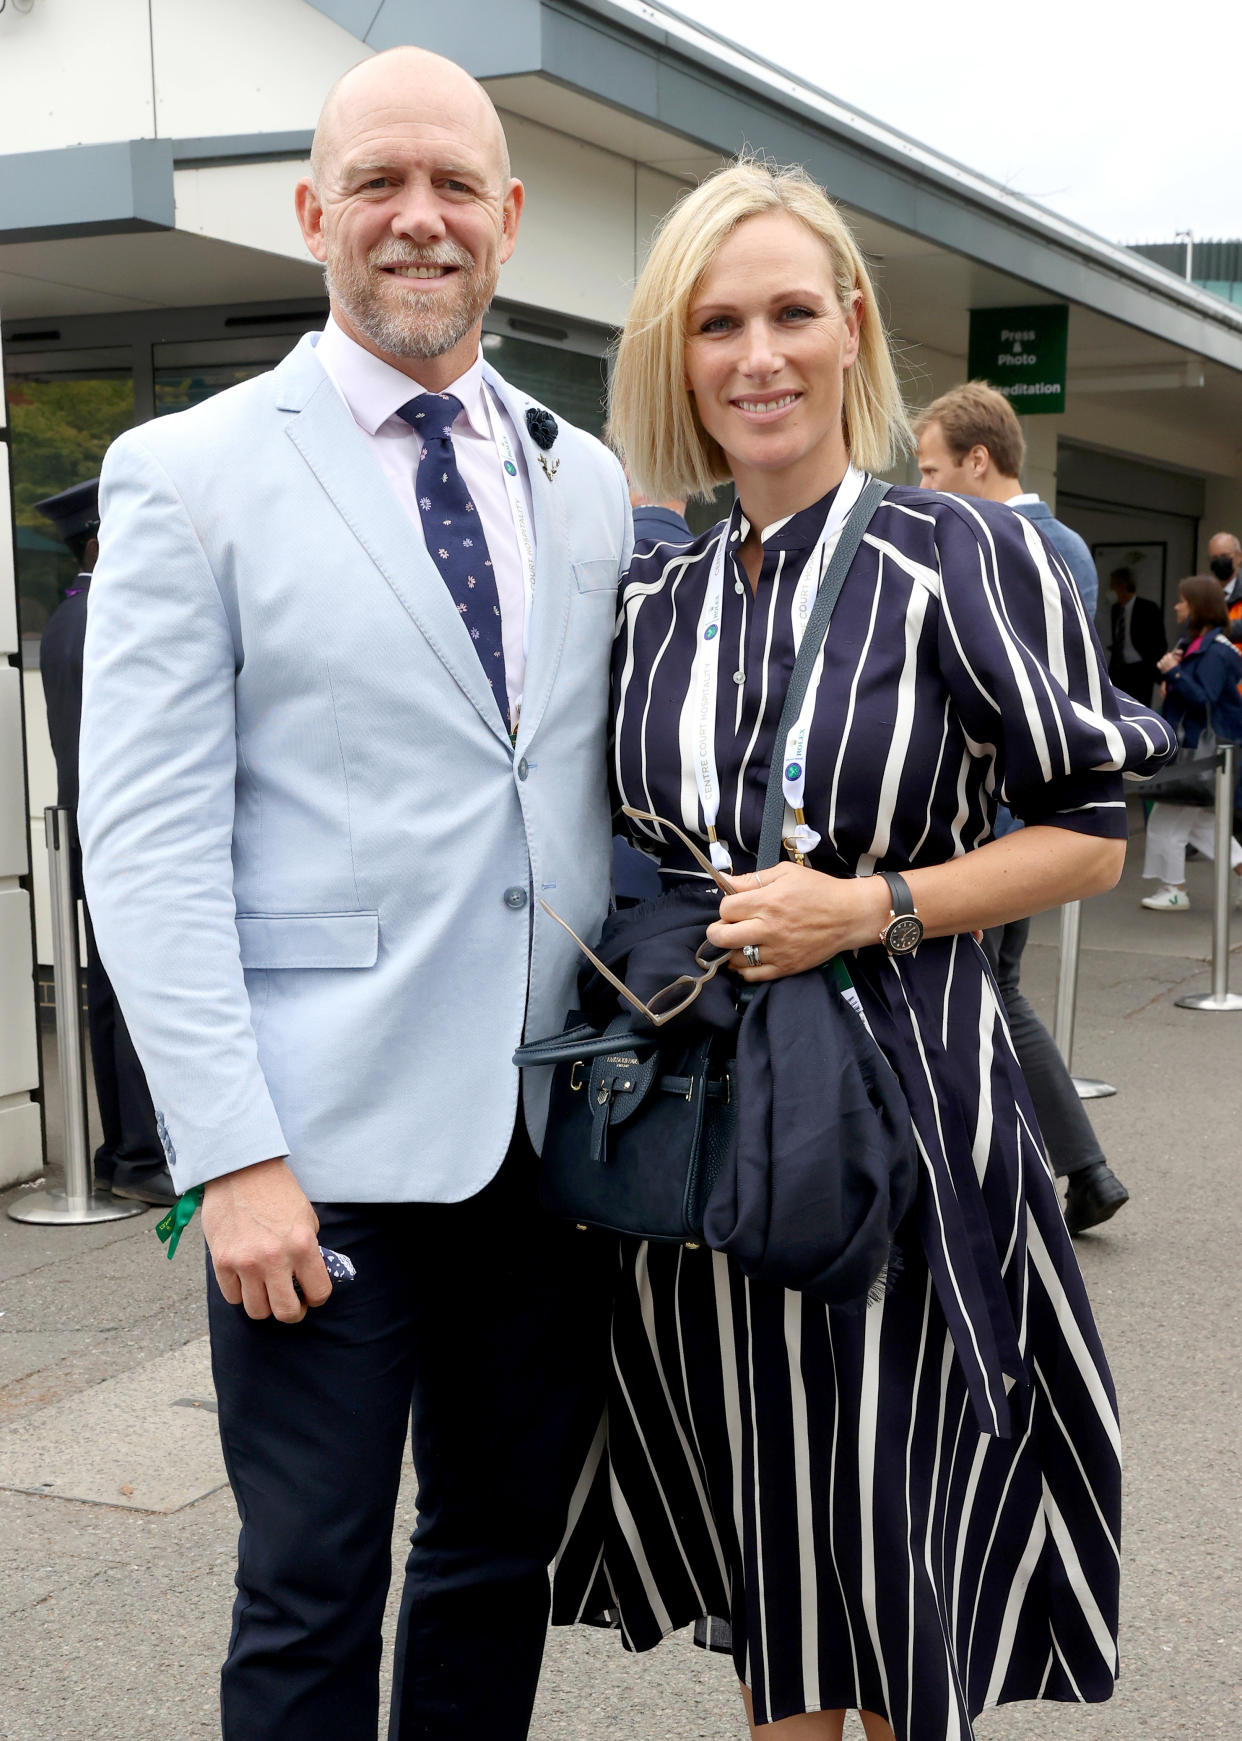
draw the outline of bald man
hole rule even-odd
[[[1221,583],[1225,590],[1226,602],[1230,609],[1231,620],[1242,614],[1242,586],[1237,579],[1242,568],[1242,544],[1235,533],[1223,531],[1213,535],[1208,542],[1209,570]]]
[[[225,1741],[357,1741],[377,1734],[380,1643],[403,1443],[410,1422],[420,1490],[396,1644],[391,1741],[514,1741],[526,1735],[546,1630],[549,1562],[598,1412],[606,1330],[606,1253],[593,1239],[545,1219],[533,1183],[549,1085],[537,1072],[523,1084],[510,1060],[520,1040],[560,1029],[573,994],[574,946],[534,898],[545,893],[579,935],[597,934],[608,901],[610,840],[604,724],[615,591],[632,542],[626,484],[611,455],[483,364],[480,327],[524,209],[497,114],[481,87],[450,62],[408,47],[377,56],[348,73],[329,95],[295,202],[309,252],[324,265],[332,317],[272,373],[121,438],[104,465],[102,542],[87,639],[80,822],[98,939],[151,1085],[163,1147],[178,1190],[202,1193],[211,1334],[222,1443],[242,1522],[233,1626],[220,1694]]]

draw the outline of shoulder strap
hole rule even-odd
[[[822,581],[805,630],[788,687],[776,737],[767,788],[757,865],[761,870],[779,862],[784,811],[783,770],[787,738],[799,716],[818,654],[847,574],[874,513],[891,486],[872,477],[864,487],[843,526],[831,560]]]

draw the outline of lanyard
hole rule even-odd
[[[699,618],[690,685],[695,780],[714,867],[727,873],[733,868],[728,845],[717,837],[720,793],[715,747],[715,728],[720,630],[730,529],[726,521],[716,547]],[[845,522],[867,479],[851,464],[837,491],[822,529],[796,584],[792,606],[792,623],[796,655],[825,572]],[[821,647],[803,708],[786,741],[783,784],[785,799],[794,824],[786,842],[799,863],[819,842],[820,836],[807,826],[803,810],[806,772],[806,747],[825,653]]]
[[[501,461],[502,474],[522,566],[524,602],[523,629],[523,660],[529,656],[529,640],[536,576],[536,558],[534,538],[527,511],[517,458],[504,420],[500,413],[492,390],[484,383],[483,395],[490,431]],[[516,737],[523,696],[519,694],[513,700],[512,736]]]

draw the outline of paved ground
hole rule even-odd
[[[1123,1679],[1114,1702],[1094,1709],[1012,1707],[979,1720],[980,1741],[1159,1741],[1236,1733],[1242,1713],[1242,1532],[1239,1528],[1239,1357],[1242,1347],[1237,1281],[1242,1215],[1238,1178],[1242,1017],[1177,1011],[1174,994],[1207,987],[1209,867],[1190,866],[1191,914],[1163,916],[1139,911],[1136,854],[1121,889],[1086,909],[1075,1067],[1116,1083],[1119,1094],[1090,1108],[1106,1149],[1134,1198],[1107,1230],[1078,1244],[1122,1396],[1128,1465]],[[0,1217],[0,1621],[0,1736],[6,1741],[180,1741],[218,1735],[213,1683],[226,1634],[236,1517],[216,1459],[202,1340],[201,1246],[194,1230],[173,1265],[164,1260],[151,1215],[89,1230],[39,1230]],[[732,1741],[744,1734],[727,1665],[676,1638],[644,1660],[626,1656],[612,1637],[565,1631],[552,1636],[533,1734],[535,1741],[621,1736],[633,1741]],[[1051,1012],[1057,926],[1039,920],[1027,955],[1026,988],[1044,1014]],[[415,1483],[407,1469],[400,1529],[411,1527]]]

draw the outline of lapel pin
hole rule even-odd
[[[542,468],[549,481],[553,479],[559,469],[560,459],[549,459],[547,455],[541,452],[538,457]]]

